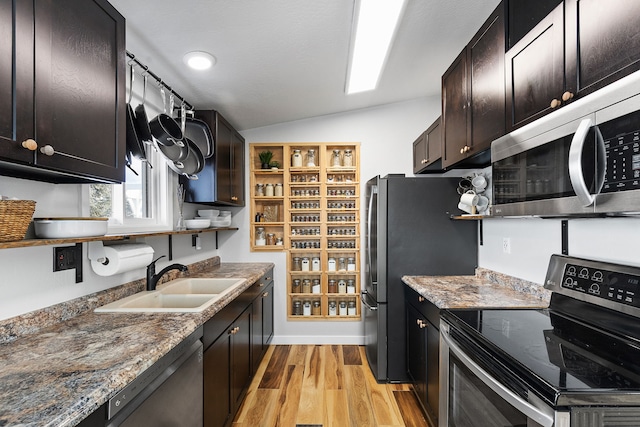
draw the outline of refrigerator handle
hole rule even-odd
[[[376,186],[372,186],[371,190],[371,194],[369,194],[368,206],[367,219],[367,240],[366,257],[368,269],[369,281],[372,285],[374,283],[372,275],[371,254],[371,239],[372,217],[373,207],[374,195],[377,191]]]

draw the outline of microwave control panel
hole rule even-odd
[[[561,286],[566,289],[570,289],[574,291],[602,298],[619,303],[640,308],[640,276],[579,265],[573,264],[567,264],[564,273]]]
[[[598,126],[604,138],[607,160],[607,164],[604,185],[601,193],[608,193],[631,190],[640,189],[640,130],[637,125],[640,121],[640,112],[636,111]]]

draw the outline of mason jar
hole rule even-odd
[[[294,279],[292,285],[292,293],[301,293],[301,280],[299,279]]]
[[[347,279],[346,290],[348,294],[355,294],[356,291],[355,286],[355,282],[353,279],[349,279],[348,281]]]
[[[313,300],[311,314],[315,316],[316,314],[317,316],[321,315],[321,303],[319,300],[315,300],[314,302]]]
[[[328,312],[329,316],[336,316],[337,314],[337,306],[336,301],[332,300],[329,300],[328,303]]]
[[[299,257],[294,257],[293,260],[292,271],[302,271],[301,262],[301,258]]]
[[[354,257],[349,257],[347,260],[347,270],[350,271],[354,271],[356,270],[356,266],[355,259]]]
[[[281,183],[277,183],[275,184],[274,195],[277,197],[282,197],[283,195],[283,184]]]
[[[309,279],[303,279],[302,282],[302,293],[311,293],[311,280]]]
[[[274,187],[272,183],[267,183],[264,190],[264,195],[269,197],[273,197],[274,195]]]
[[[316,165],[316,156],[315,149],[308,149],[307,156],[307,161],[306,166],[309,167],[315,167]]]
[[[328,293],[337,293],[337,283],[335,279],[329,279],[328,284]]]
[[[343,294],[347,292],[346,286],[346,282],[344,279],[340,279],[337,286],[338,288],[338,293],[339,293]]]
[[[352,167],[353,165],[353,159],[352,150],[350,149],[345,149],[342,164],[345,167]]]
[[[266,240],[266,244],[269,245],[274,245],[276,244],[276,240],[275,235],[274,233],[267,233]]]
[[[264,184],[260,183],[257,183],[256,186],[256,191],[255,195],[258,196],[264,196]]]
[[[256,232],[255,241],[255,245],[258,246],[262,246],[266,245],[266,237],[264,227],[257,227]]]
[[[339,315],[341,316],[345,316],[348,314],[347,307],[347,302],[345,301],[340,301],[339,306]]]
[[[338,167],[342,166],[341,152],[337,149],[334,149],[332,154],[331,161],[331,166],[334,167]]]
[[[303,314],[303,310],[301,301],[293,301],[293,305],[292,312],[293,315],[301,315]]]
[[[347,315],[354,316],[356,315],[356,308],[355,301],[349,301],[347,311]]]
[[[301,150],[299,149],[294,149],[291,158],[291,166],[294,167],[302,167],[303,160],[302,157]]]

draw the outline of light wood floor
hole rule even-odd
[[[408,384],[377,384],[366,361],[364,347],[340,345],[294,345],[290,346],[271,346],[257,371],[243,404],[234,421],[233,427],[371,427],[428,427],[420,409],[419,404]]]

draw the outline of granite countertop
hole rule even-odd
[[[272,267],[273,263],[223,263],[192,272],[188,277],[241,277],[247,280],[202,313],[94,313],[92,309],[109,301],[108,290],[76,301],[88,308],[84,313],[0,344],[0,426],[75,426],[169,351],[250,286]],[[122,296],[122,289],[119,295],[110,297],[114,300]]]
[[[475,276],[406,276],[402,277],[403,282],[435,305],[440,309],[497,308],[544,308],[548,307],[550,292],[537,284],[484,269],[478,268]]]

